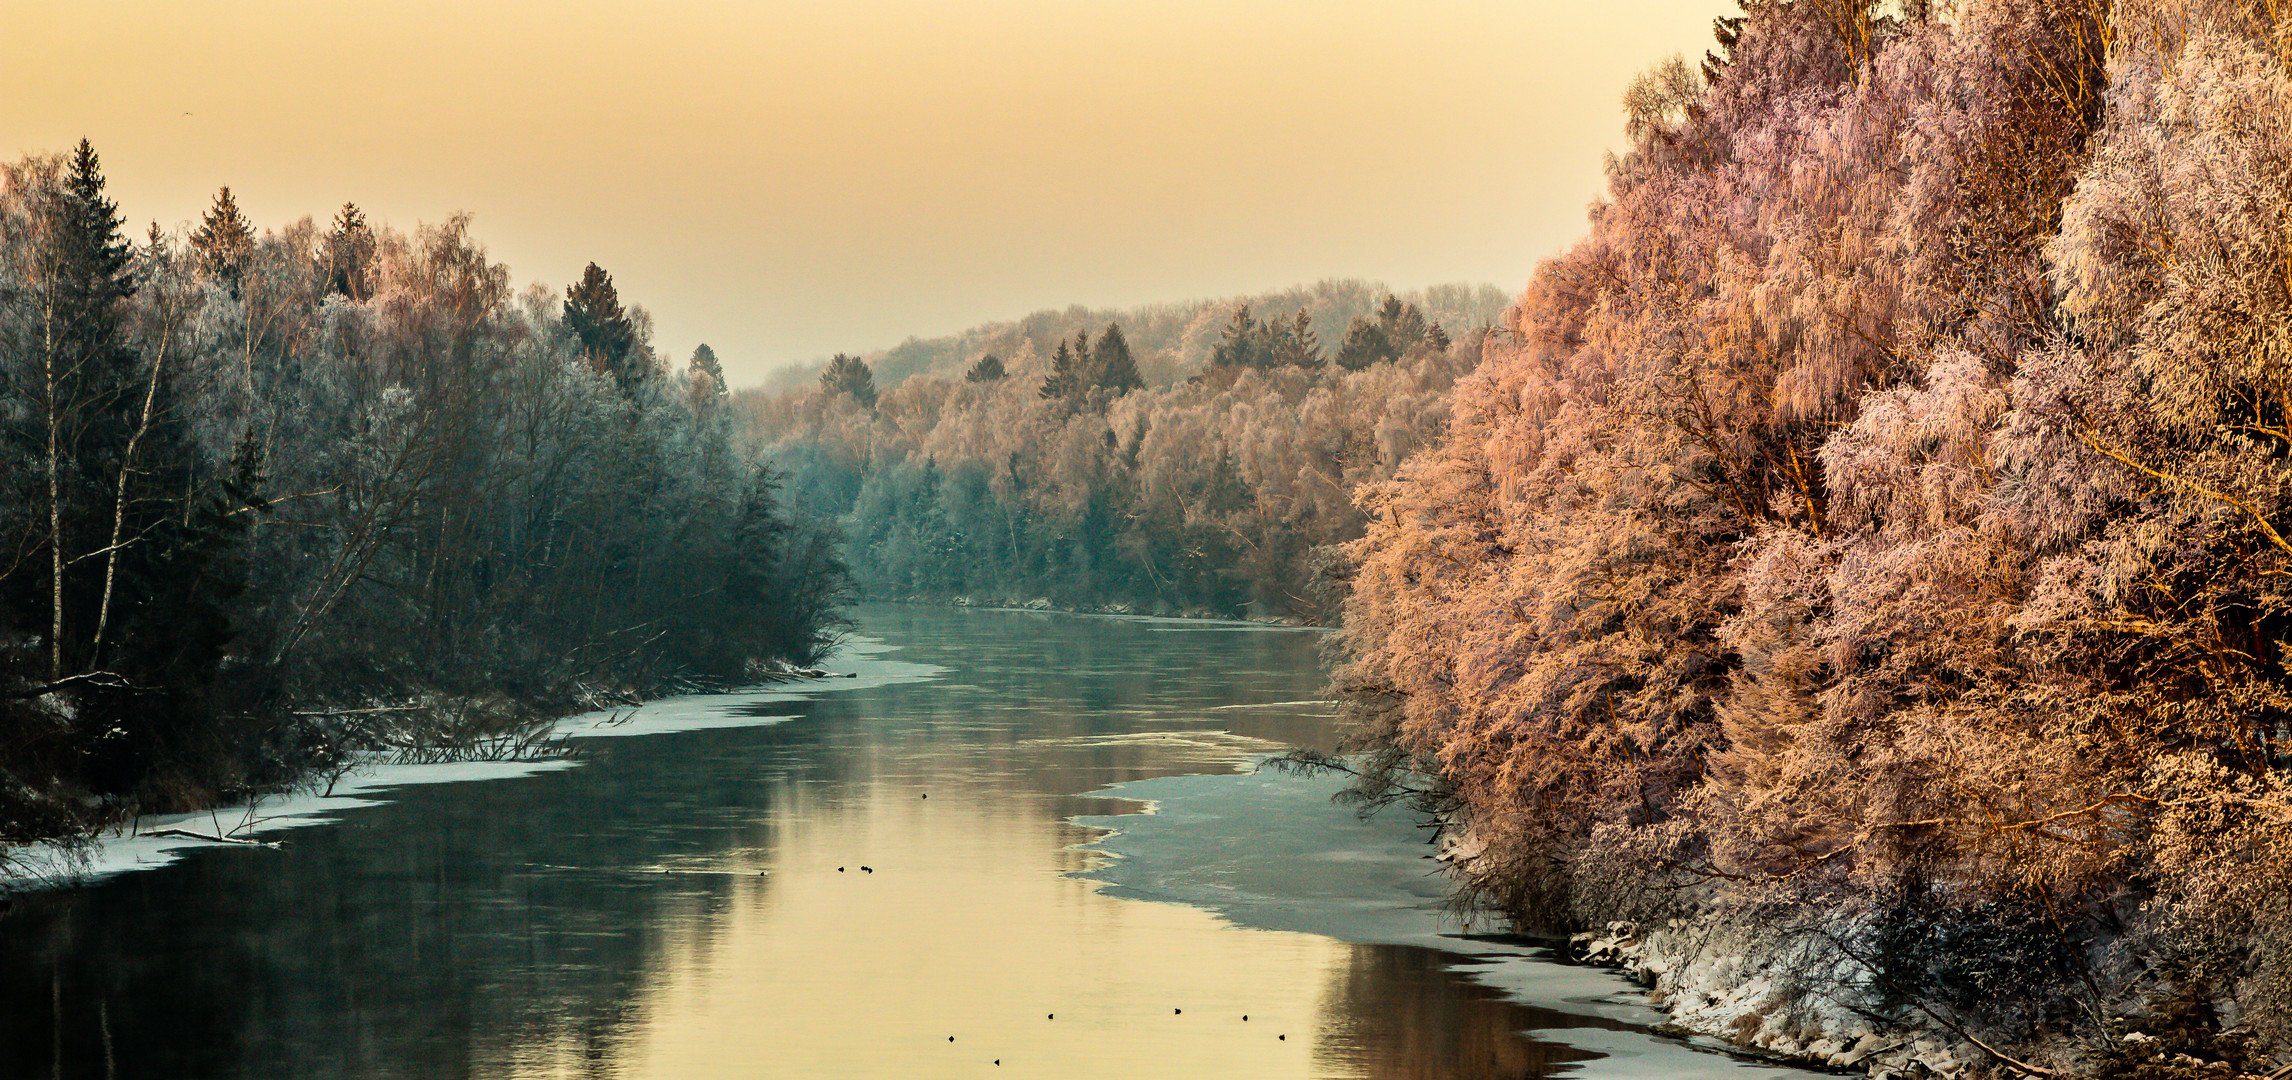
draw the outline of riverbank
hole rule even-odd
[[[1996,910],[1963,912],[1928,899],[1925,907],[1860,891],[1816,895],[1775,881],[1765,891],[1708,880],[1641,903],[1652,914],[1581,930],[1568,937],[1566,958],[1628,978],[1665,1017],[1658,1029],[1780,1061],[1880,1078],[2100,1077],[2110,1080],[2285,1080],[2292,1067],[2275,1059],[2249,1025],[2262,985],[2217,986],[2157,969],[2144,961],[2178,931],[2170,908],[2126,899],[2099,917],[2115,929],[2065,943],[2065,932],[2048,921],[2013,922]],[[1484,855],[1471,830],[1450,825],[1439,859],[1458,875],[1474,875]],[[2046,962],[2067,943],[2067,971]]]
[[[22,845],[0,858],[0,893],[82,885],[122,873],[166,866],[190,849],[221,846],[266,846],[281,843],[280,833],[335,821],[342,813],[388,800],[391,791],[413,786],[498,780],[581,766],[581,741],[778,723],[791,717],[764,711],[779,703],[930,678],[945,669],[889,658],[890,647],[880,641],[854,637],[829,662],[837,671],[832,677],[801,678],[734,691],[667,695],[634,704],[579,712],[552,721],[518,741],[530,751],[512,756],[490,756],[479,746],[438,747],[441,756],[460,754],[483,759],[409,762],[374,755],[254,799],[187,813],[138,815],[75,840]]]

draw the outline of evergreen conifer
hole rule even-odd
[[[635,327],[619,301],[610,275],[593,262],[588,264],[579,283],[567,288],[563,309],[564,323],[579,341],[582,356],[596,372],[614,378],[625,397],[634,398],[647,375],[643,363],[637,363]]]
[[[1109,324],[1092,350],[1090,367],[1094,387],[1106,389],[1109,400],[1134,390],[1143,389],[1145,385],[1130,348],[1118,324]]]
[[[252,225],[240,210],[228,186],[219,189],[210,208],[203,216],[200,226],[191,234],[190,241],[201,273],[224,283],[235,298],[239,295],[244,276],[252,263],[255,237]]]
[[[363,211],[353,203],[346,202],[334,218],[327,239],[327,259],[326,276],[328,293],[341,295],[355,302],[366,300],[369,291],[366,283],[367,269],[373,255],[374,241]]]
[[[823,394],[833,397],[839,395],[847,396],[866,409],[873,410],[878,396],[871,369],[858,357],[837,353],[819,379]]]
[[[1002,361],[996,354],[988,353],[980,358],[965,374],[965,381],[973,383],[995,382],[1005,377],[1007,373]]]

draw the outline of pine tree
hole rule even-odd
[[[1334,360],[1339,367],[1349,371],[1361,370],[1380,362],[1389,362],[1398,355],[1385,332],[1375,320],[1357,317],[1351,323]]]
[[[837,353],[819,379],[823,394],[831,397],[839,395],[847,396],[866,409],[873,410],[878,396],[871,369],[859,358]]]
[[[1252,315],[1248,304],[1244,303],[1238,307],[1229,323],[1221,332],[1219,344],[1213,348],[1210,367],[1223,369],[1262,368],[1267,366],[1263,353],[1263,337],[1258,324]]]
[[[354,204],[346,202],[336,215],[326,241],[327,247],[326,287],[329,293],[341,295],[354,302],[364,301],[369,293],[365,275],[374,251],[374,240],[363,211]]]
[[[1145,386],[1130,348],[1118,324],[1109,324],[1092,350],[1090,367],[1094,385],[1107,391],[1107,397],[1111,399]]]
[[[703,384],[712,396],[721,396],[728,393],[728,386],[718,357],[709,345],[702,343],[696,347],[688,364],[688,370],[696,382]]]
[[[1299,367],[1309,371],[1321,369],[1326,363],[1319,340],[1307,311],[1301,307],[1288,323],[1268,324],[1269,327],[1278,327],[1271,352],[1271,360],[1275,365]]]
[[[185,429],[166,373],[127,340],[128,301],[137,287],[130,246],[91,145],[82,140],[53,193],[40,200],[41,231],[53,241],[31,284],[50,332],[42,343],[35,406],[46,520],[41,538],[46,572],[35,593],[9,593],[8,619],[46,646],[50,679],[88,675],[88,685],[75,699],[75,722],[86,742],[83,779],[98,793],[133,791],[162,760],[187,761],[193,745],[212,746],[214,718],[204,703],[232,631],[226,608],[244,578],[236,560],[245,524],[243,493],[205,481],[200,456]]]
[[[240,210],[227,185],[219,190],[197,229],[191,234],[190,241],[200,272],[224,283],[235,298],[239,295],[244,276],[252,264],[255,237],[251,224]]]
[[[995,382],[1005,377],[1007,373],[1004,364],[998,356],[988,352],[965,373],[965,381],[973,383]]]
[[[1051,370],[1038,391],[1038,396],[1045,400],[1066,399],[1076,396],[1083,385],[1076,356],[1068,342],[1061,339],[1052,359]]]
[[[116,204],[104,196],[100,160],[84,138],[67,164],[60,186],[36,203],[42,218],[39,228],[51,241],[34,273],[32,289],[40,314],[38,370],[26,372],[37,425],[25,427],[27,457],[39,462],[45,572],[37,593],[15,595],[11,616],[44,643],[51,680],[80,672],[89,660],[87,643],[99,603],[89,594],[87,565],[77,554],[103,547],[106,489],[130,440],[131,388],[138,364],[125,340],[121,308],[137,287],[130,267],[133,250],[121,234]]]
[[[1390,343],[1393,359],[1397,359],[1422,342],[1426,335],[1426,321],[1421,311],[1413,304],[1406,304],[1388,294],[1378,312],[1379,327]]]
[[[614,378],[625,397],[634,399],[648,373],[637,354],[635,328],[619,301],[610,275],[593,262],[588,264],[579,283],[567,288],[562,320],[580,342],[581,355],[597,373]]]

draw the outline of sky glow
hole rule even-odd
[[[1522,286],[1535,264],[1583,231],[1584,209],[1601,191],[1600,154],[1621,144],[1620,94],[1632,75],[1675,51],[1698,58],[1725,0],[1590,4],[1549,0],[1449,0],[1403,5],[1324,0],[1167,0],[1152,4],[866,0],[838,3],[338,3],[35,0],[15,8],[0,47],[0,153],[57,151],[90,137],[133,231],[192,222],[225,183],[262,227],[330,214],[347,199],[400,229],[469,211],[477,237],[524,282],[564,285],[593,259],[656,318],[659,349],[677,361],[706,340],[739,385],[786,364],[1066,305],[1119,306],[1263,290],[1329,277],[1369,277],[1403,289],[1456,280]]]

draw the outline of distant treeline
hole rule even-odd
[[[669,372],[651,350],[647,316],[621,305],[608,275],[594,266],[566,292],[518,291],[456,220],[407,235],[372,226],[350,205],[326,228],[304,220],[259,235],[224,188],[194,232],[127,238],[92,148],[29,158],[0,170],[0,842],[61,835],[120,813],[195,808],[332,769],[367,751],[435,753],[510,733],[597,695],[754,679],[762,665],[814,659],[832,639],[846,578],[828,537],[781,511],[774,475],[737,455],[720,372],[704,346],[685,372]]]
[[[1450,385],[1477,361],[1482,329],[1456,340],[1414,304],[1388,295],[1342,322],[1344,340],[1333,354],[1323,347],[1309,307],[1261,319],[1247,302],[1218,305],[1189,316],[1199,324],[1218,311],[1201,366],[1173,385],[1151,386],[1126,324],[1079,329],[1043,349],[1013,330],[1014,352],[975,354],[948,374],[912,376],[885,392],[865,360],[838,355],[809,391],[735,395],[748,446],[787,475],[787,498],[805,512],[842,522],[856,578],[870,596],[1005,602],[1051,601],[1059,606],[1327,621],[1334,618],[1342,581],[1335,546],[1360,536],[1363,519],[1351,500],[1356,486],[1388,478],[1403,458],[1444,429]]]
[[[958,333],[930,338],[911,338],[892,348],[858,355],[886,390],[917,374],[958,377],[983,355],[994,355],[1013,367],[1047,362],[1060,343],[1115,323],[1123,327],[1145,385],[1156,388],[1180,382],[1209,365],[1237,305],[1286,320],[1301,310],[1318,340],[1334,355],[1344,350],[1353,325],[1376,317],[1385,298],[1396,293],[1377,282],[1333,278],[1309,285],[1217,300],[1197,300],[1120,309],[1075,307],[1037,312],[1015,321],[982,324]],[[1491,285],[1450,284],[1397,294],[1397,299],[1456,336],[1497,323],[1516,295]],[[774,393],[807,390],[822,368],[818,362],[781,369],[766,380],[762,390]]]

